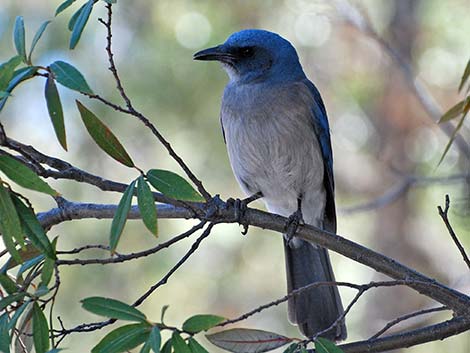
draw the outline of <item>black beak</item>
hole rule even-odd
[[[226,48],[222,45],[202,50],[198,52],[193,55],[193,60],[210,61],[232,62],[235,58],[235,56],[226,50]]]

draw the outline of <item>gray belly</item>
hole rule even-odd
[[[233,110],[228,106],[223,105],[221,115],[229,157],[234,174],[245,193],[249,195],[259,192],[263,194],[265,202],[269,211],[286,216],[296,211],[298,198],[302,198],[302,209],[305,221],[311,224],[317,224],[323,214],[325,195],[323,187],[323,163],[318,142],[314,133],[309,110],[291,108],[293,103],[283,105],[277,94],[277,102],[272,104],[257,104],[254,109],[245,103],[241,109]]]

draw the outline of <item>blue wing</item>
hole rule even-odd
[[[328,120],[326,110],[319,92],[313,83],[307,79],[303,81],[313,96],[314,100],[312,107],[312,121],[315,133],[320,145],[324,163],[324,184],[326,192],[326,201],[324,223],[324,228],[329,231],[336,233],[336,216],[334,194],[333,158]]]

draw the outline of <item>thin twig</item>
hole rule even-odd
[[[466,264],[469,270],[470,270],[470,260],[465,250],[465,249],[459,240],[448,218],[448,213],[450,206],[450,200],[449,195],[445,195],[445,209],[443,210],[441,206],[438,206],[438,210],[439,214],[447,228],[450,235],[462,256],[464,261]]]
[[[203,228],[207,221],[201,221],[200,223],[194,226],[187,231],[179,235],[174,237],[169,240],[154,247],[143,251],[122,255],[118,255],[114,257],[100,259],[99,258],[87,259],[58,260],[56,262],[58,266],[65,265],[76,265],[105,264],[120,263],[145,257],[156,253],[163,249],[167,248],[176,243],[190,236],[200,229]]]
[[[206,190],[201,182],[190,169],[183,160],[176,152],[171,145],[151,122],[149,119],[135,109],[130,99],[126,93],[122,84],[114,59],[114,55],[112,49],[112,3],[106,4],[107,12],[107,21],[100,21],[107,28],[107,35],[106,39],[107,41],[106,50],[108,57],[109,65],[109,69],[112,73],[116,83],[117,89],[124,100],[128,109],[127,113],[134,116],[142,122],[154,135],[167,150],[170,155],[179,165],[195,185],[206,201],[209,201],[212,197]]]
[[[433,308],[425,309],[424,309],[417,311],[398,317],[395,319],[389,322],[380,330],[368,339],[374,339],[379,337],[382,335],[392,327],[398,324],[399,323],[409,319],[412,318],[423,315],[442,311],[449,310],[446,306],[441,306]]]

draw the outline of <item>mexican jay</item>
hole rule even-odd
[[[336,219],[334,195],[333,163],[328,121],[325,108],[320,95],[313,83],[308,80],[302,68],[296,51],[289,41],[274,33],[263,30],[249,29],[232,34],[224,44],[195,53],[194,60],[216,60],[221,62],[230,79],[224,91],[220,118],[231,165],[236,178],[244,192],[249,195],[261,194],[268,210],[273,213],[288,217],[298,212],[306,223],[336,234]],[[318,286],[290,298],[288,302],[288,317],[291,322],[297,324],[304,335],[310,338],[320,331],[327,329],[344,312],[337,288],[332,286]],[[296,238],[288,239],[284,237],[284,244],[288,291],[321,281],[335,281],[327,250],[316,245]],[[346,328],[343,320],[337,325],[321,336],[333,340],[340,340],[346,338]]]

